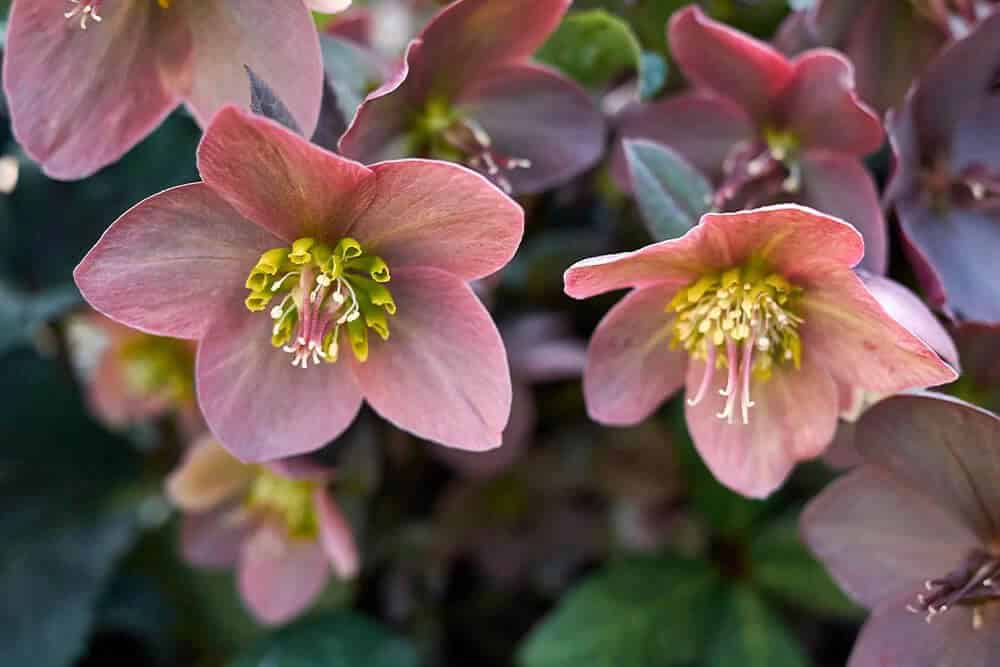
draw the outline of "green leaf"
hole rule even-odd
[[[799,537],[797,523],[794,518],[783,518],[769,524],[754,540],[751,546],[751,576],[758,588],[792,605],[822,614],[852,619],[860,618],[865,611],[853,603],[842,593],[823,567],[811,554]]]
[[[42,324],[55,319],[71,308],[80,304],[81,298],[75,286],[71,284],[45,289],[36,293],[30,293],[12,288],[0,281],[0,355],[17,346],[28,343]]]
[[[699,658],[704,640],[712,623],[713,596],[718,588],[717,576],[708,564],[674,558],[628,560],[610,566],[587,580],[566,596],[557,609],[534,630],[519,651],[519,664],[523,667],[622,667],[639,667],[688,664]]]
[[[5,403],[0,411],[0,431],[6,435],[0,453],[0,504],[10,510],[0,515],[0,591],[0,651],[4,664],[38,667],[66,667],[83,653],[93,625],[99,600],[119,559],[137,539],[140,529],[134,511],[115,507],[113,493],[135,477],[134,455],[128,444],[113,438],[90,422],[60,368],[26,353],[4,355],[0,391]]]
[[[349,612],[340,612],[309,617],[280,630],[261,641],[230,663],[230,667],[346,667],[350,666],[373,667],[416,667],[419,663],[416,653],[408,643],[396,637],[385,628],[361,615]]]
[[[577,81],[588,87],[598,87],[606,84],[626,70],[639,70],[641,62],[641,48],[638,40],[626,22],[602,9],[570,12],[536,55],[538,59],[559,69]]]
[[[783,623],[769,610],[764,602],[755,592],[744,586],[736,586],[730,590],[724,600],[718,618],[717,631],[714,640],[710,643],[704,660],[698,662],[709,667],[807,667],[810,663],[796,639],[790,635]]]
[[[677,153],[663,145],[647,140],[625,140],[624,148],[634,192],[644,221],[654,241],[678,238],[698,223],[701,215],[709,211],[712,198],[712,188],[706,179]]]

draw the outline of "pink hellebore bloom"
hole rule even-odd
[[[954,399],[923,393],[892,398],[873,407],[859,422],[857,435],[864,464],[830,485],[804,511],[801,522],[805,540],[841,586],[853,598],[872,610],[851,655],[848,667],[993,666],[1000,652],[1000,484],[1000,419],[986,411]]]
[[[604,119],[585,91],[559,73],[529,60],[558,24],[572,0],[459,0],[444,8],[409,45],[401,70],[365,100],[339,144],[342,154],[364,161],[418,155],[461,162],[486,173],[506,190],[521,193],[537,192],[563,182],[595,164],[604,150]]]
[[[640,104],[623,111],[619,123],[620,138],[649,138],[673,148],[716,183],[715,209],[733,211],[769,204],[793,202],[809,206],[852,222],[863,234],[867,250],[863,267],[882,274],[887,264],[887,233],[875,186],[859,158],[880,148],[884,136],[878,117],[857,98],[852,66],[841,54],[825,49],[811,50],[790,61],[769,45],[706,17],[698,7],[690,7],[676,13],[669,24],[668,40],[677,63],[695,89],[653,104]],[[614,157],[615,174],[622,187],[628,187],[628,176],[620,144]]]
[[[30,156],[41,163],[47,175],[62,179],[81,179],[116,161],[157,126],[182,101],[203,126],[224,103],[249,104],[250,88],[244,66],[248,66],[275,90],[305,133],[311,134],[317,123],[322,93],[323,70],[317,33],[311,15],[302,0],[14,0],[7,36],[3,77],[15,135]]]
[[[334,475],[319,468],[291,475],[287,469],[243,464],[231,456],[210,437],[203,437],[191,447],[181,465],[167,478],[167,492],[173,502],[186,514],[182,523],[181,546],[185,559],[195,566],[216,568],[237,567],[240,593],[250,609],[264,624],[286,623],[307,609],[324,589],[331,572],[342,579],[356,576],[361,565],[350,525],[325,488]]]
[[[197,397],[210,428],[224,446],[244,461],[270,460],[316,450],[346,430],[365,398],[375,411],[405,431],[450,446],[477,451],[496,447],[509,416],[512,385],[503,344],[490,316],[466,283],[504,267],[515,252],[523,232],[523,210],[483,177],[457,165],[419,160],[387,162],[367,167],[325,151],[270,120],[227,106],[210,123],[197,153],[202,182],[176,187],[141,202],[115,222],[76,269],[75,280],[85,298],[101,313],[146,332],[199,340],[196,364]]]
[[[957,375],[923,342],[890,317],[853,270],[865,252],[860,234],[845,222],[796,205],[784,205],[731,214],[709,214],[682,238],[655,243],[637,251],[586,259],[569,268],[565,275],[566,293],[578,299],[624,288],[634,289],[604,317],[591,339],[583,387],[590,415],[601,423],[620,425],[641,422],[682,385],[687,385],[687,420],[695,445],[719,481],[746,495],[762,497],[777,489],[797,462],[819,456],[833,438],[839,412],[851,402],[856,388],[884,394],[949,382]]]

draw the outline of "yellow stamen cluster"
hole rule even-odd
[[[758,262],[751,262],[744,266],[706,275],[677,293],[665,309],[676,314],[671,344],[671,348],[682,347],[692,358],[703,361],[714,358],[716,368],[727,368],[737,363],[736,359],[729,359],[730,341],[740,346],[748,342],[753,346],[753,373],[760,379],[768,379],[776,362],[789,362],[799,369],[801,362],[801,343],[797,328],[804,320],[794,313],[797,299],[803,291],[778,274],[767,272]],[[716,348],[710,356],[710,346]]]
[[[361,245],[353,238],[345,237],[332,247],[312,238],[299,238],[289,247],[271,249],[263,253],[246,280],[245,286],[250,292],[245,301],[246,308],[255,312],[265,310],[275,297],[282,299],[270,312],[273,320],[272,345],[296,354],[293,364],[306,367],[310,359],[316,364],[320,361],[335,362],[338,358],[340,330],[345,329],[357,360],[366,361],[368,354],[368,329],[372,329],[385,341],[389,336],[388,316],[396,314],[396,305],[386,284],[390,281],[389,269],[383,258],[365,253]]]
[[[290,479],[273,473],[265,468],[261,468],[259,473],[252,483],[245,499],[245,505],[252,512],[280,522],[287,530],[290,537],[305,539],[314,539],[318,533],[318,524],[313,501],[314,492],[318,487],[317,483],[311,481]]]

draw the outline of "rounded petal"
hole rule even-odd
[[[860,603],[871,608],[885,601],[909,594],[911,603],[927,580],[942,576],[959,564],[967,550],[979,544],[976,536],[927,495],[902,484],[886,471],[874,466],[864,466],[836,480],[808,505],[801,519],[803,537],[843,590]]]
[[[228,103],[249,108],[250,88],[245,68],[249,68],[273,89],[297,122],[305,136],[312,136],[317,124],[323,89],[323,67],[317,31],[311,15],[301,0],[201,0],[186,3],[194,44],[193,85],[187,102],[201,126],[207,125],[215,113]]]
[[[330,568],[326,554],[317,540],[291,539],[275,527],[264,525],[255,532],[251,538],[244,543],[240,557],[238,575],[238,584],[241,595],[249,608],[262,623],[276,625],[288,622],[306,610],[322,592],[329,578]]]
[[[421,437],[447,446],[470,450],[493,449],[501,444],[501,434],[509,419],[511,400],[511,380],[503,343],[489,314],[468,286],[453,275],[431,268],[409,268],[394,271],[391,287],[398,311],[389,321],[390,338],[386,341],[370,336],[370,352],[366,363],[354,362],[355,372],[366,399],[377,413],[400,428]]]
[[[823,48],[806,52],[794,61],[795,72],[787,88],[781,93],[778,112],[786,127],[793,131],[806,149],[821,149],[859,156],[874,152],[881,146],[884,136],[879,117],[859,100],[855,87],[853,68],[848,60],[838,53]]]
[[[871,294],[892,318],[901,324],[928,345],[944,360],[957,370],[960,366],[959,354],[954,341],[949,333],[918,296],[901,284],[882,276],[859,270],[858,274]]]
[[[891,398],[876,404],[861,417],[856,434],[859,450],[866,460],[885,469],[912,488],[928,495],[956,517],[988,543],[1000,536],[1000,487],[996,484],[1000,471],[1000,418],[977,407],[940,395],[925,393]]]
[[[593,166],[603,154],[606,141],[606,130],[603,116],[587,93],[575,83],[549,68],[530,63],[513,63],[495,68],[484,74],[464,89],[456,103],[457,107],[480,124],[490,137],[493,150],[501,156],[529,160],[530,166],[504,172],[516,194],[538,192],[564,182]]]
[[[911,199],[896,203],[902,233],[933,271],[924,271],[924,278],[933,277],[929,282],[939,281],[948,314],[960,320],[988,323],[1000,323],[1000,272],[995,270],[996,254],[995,250],[1000,244],[1000,227],[996,216],[986,211],[953,207],[945,211],[937,212]]]
[[[196,378],[199,403],[208,425],[223,446],[236,457],[247,462],[258,462],[282,458],[319,449],[347,429],[359,411],[363,399],[346,360],[302,369],[291,365],[291,356],[272,346],[270,341],[272,322],[266,313],[252,313],[246,310],[241,301],[234,301],[212,323],[199,346],[196,362]]]
[[[87,30],[80,30],[79,17],[68,22],[62,18],[68,7],[64,0],[38,0],[30,2],[19,1],[13,5],[6,39],[3,77],[15,135],[25,150],[54,179],[81,179],[112,163],[152,131],[178,103],[190,80],[191,38],[185,20],[175,12],[164,12],[151,2],[108,3],[101,7],[102,23],[89,22]]]
[[[144,200],[122,215],[106,232],[75,269],[74,278],[83,296],[94,309],[114,320],[151,334],[183,338],[199,338],[215,313],[232,301],[241,302],[245,295],[244,283],[262,251],[278,244],[277,239],[244,219],[205,184],[195,183],[170,189]]]
[[[378,254],[386,261],[393,273],[402,268],[427,266],[436,268],[469,280],[493,273],[508,263],[513,256],[523,236],[524,213],[521,207],[480,175],[461,166],[443,162],[426,160],[401,160],[373,165],[375,188],[374,201],[350,231],[369,253]]]
[[[771,46],[707,17],[699,7],[693,5],[678,12],[670,19],[667,38],[673,55],[686,77],[698,86],[706,88],[739,104],[750,115],[760,121],[767,119],[780,92],[791,79],[793,72],[792,64]]]
[[[592,419],[603,424],[628,425],[638,423],[652,414],[665,400],[683,385],[688,361],[686,351],[670,349],[673,317],[664,310],[673,295],[673,289],[667,285],[632,291],[610,310],[597,327],[589,344],[583,386],[588,413]]]
[[[703,91],[692,91],[669,97],[661,101],[645,104],[637,104],[623,110],[617,119],[618,135],[611,158],[611,168],[617,184],[625,191],[632,189],[623,148],[623,140],[641,138],[653,140],[671,147],[707,176],[716,181],[722,177],[723,164],[734,147],[756,135],[753,120],[737,104],[726,98]]]
[[[804,155],[800,161],[802,189],[798,200],[805,205],[851,223],[864,237],[864,257],[860,263],[861,267],[878,274],[885,273],[888,267],[889,242],[887,226],[873,181],[869,173],[857,159],[848,155],[825,152],[815,152]]]
[[[342,237],[375,197],[375,180],[371,171],[362,165],[330,153],[269,119],[230,106],[222,109],[211,122],[198,149],[198,166],[203,179],[244,216],[289,243],[299,237],[315,236],[334,243]]]
[[[726,400],[713,389],[725,386],[725,370],[718,368],[707,395],[696,405],[686,404],[687,424],[696,448],[708,467],[722,484],[746,496],[763,498],[779,488],[797,463],[819,456],[833,440],[837,424],[838,396],[836,384],[826,371],[810,358],[805,356],[800,369],[780,367],[767,381],[752,380],[750,393],[754,405],[749,410],[748,423],[744,424],[738,413],[732,424],[718,417]],[[687,378],[687,392],[690,398],[699,387],[705,368],[704,362],[691,362]]]
[[[326,489],[320,488],[314,491],[313,500],[319,528],[319,539],[334,573],[341,578],[354,578],[360,570],[360,559],[350,524],[340,509],[332,499]]]
[[[219,569],[231,567],[237,563],[243,542],[251,534],[253,526],[246,514],[237,506],[227,504],[206,512],[186,515],[182,519],[180,533],[180,550],[185,561],[196,567]]]
[[[970,666],[991,665],[1000,651],[1000,621],[995,606],[983,607],[985,626],[977,630],[973,627],[972,608],[957,606],[936,617],[932,623],[927,623],[922,615],[908,612],[905,607],[913,598],[890,601],[875,611],[863,628],[850,657],[848,667]]]
[[[211,509],[237,494],[251,483],[256,474],[253,468],[235,459],[210,436],[203,436],[187,450],[181,463],[166,479],[166,489],[168,497],[175,505],[188,512],[203,512]]]
[[[802,285],[805,291],[801,299],[800,312],[805,321],[800,330],[802,346],[839,381],[849,386],[881,394],[893,394],[906,390],[935,386],[953,381],[958,376],[929,346],[891,317],[868,290],[860,278],[852,271],[829,272],[814,283]]]

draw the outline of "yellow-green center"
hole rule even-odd
[[[194,358],[192,350],[185,342],[173,339],[153,336],[138,336],[122,345],[119,355],[123,365],[126,390],[134,396],[148,397],[161,396],[173,402],[184,402],[194,399],[193,380]]]
[[[271,472],[262,467],[259,473],[252,483],[244,501],[247,508],[254,513],[279,522],[285,526],[290,537],[304,539],[314,539],[318,533],[318,524],[313,501],[313,495],[319,484],[305,480],[296,480],[284,477]]]
[[[254,312],[266,310],[274,299],[281,300],[269,310],[273,322],[271,344],[293,355],[292,365],[307,368],[309,363],[334,362],[338,359],[341,331],[346,334],[355,357],[362,362],[367,360],[369,347],[367,330],[371,329],[384,340],[389,339],[389,317],[396,313],[396,305],[386,283],[390,282],[389,268],[382,258],[367,253],[354,238],[344,237],[332,247],[312,238],[299,238],[289,247],[270,249],[262,255],[248,276],[245,285],[250,292],[245,301],[246,308]]]

